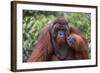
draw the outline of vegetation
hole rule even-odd
[[[90,45],[91,39],[91,14],[87,13],[70,12],[64,12],[48,11],[39,11],[27,10],[23,10],[23,51],[24,49],[23,54],[23,61],[25,62],[27,59],[32,49],[32,47],[34,47],[36,42],[37,42],[38,35],[40,31],[44,26],[49,24],[53,22],[56,18],[61,16],[65,17],[68,22],[72,25],[80,29],[83,33],[88,41],[89,46]]]

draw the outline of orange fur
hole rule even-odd
[[[33,62],[36,61],[34,62],[42,61],[46,61],[49,55],[52,51],[51,47],[50,43],[51,45],[50,40],[50,36],[48,28],[48,26],[47,26],[45,27],[44,27],[40,34],[40,37],[39,35],[38,41],[35,48],[33,50],[31,55],[28,60],[28,62]]]
[[[87,59],[88,57],[88,47],[86,41],[84,41],[84,39],[80,36],[76,34],[72,33],[71,33],[68,38],[71,39],[69,38],[73,38],[75,40],[74,43],[70,44],[71,43],[68,43],[70,47],[76,51],[76,57],[79,59],[84,58],[82,59]]]

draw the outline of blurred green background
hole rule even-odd
[[[56,11],[58,12],[54,11],[43,11],[27,10],[23,10],[23,35],[22,33],[23,37],[23,62],[26,62],[31,52],[33,46],[34,47],[36,42],[37,42],[38,35],[40,31],[44,26],[49,24],[53,22],[57,17],[65,17],[66,20],[72,25],[80,29],[81,31],[85,36],[88,41],[89,47],[90,49],[91,35],[91,15],[90,13],[86,13],[70,12],[60,12]]]

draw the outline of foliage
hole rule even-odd
[[[28,57],[30,52],[28,51],[32,50],[32,47],[34,47],[37,41],[38,36],[40,31],[44,26],[49,24],[53,22],[56,18],[62,16],[66,18],[66,20],[74,26],[79,28],[83,33],[87,39],[89,44],[90,44],[90,40],[91,42],[90,38],[91,26],[91,22],[90,18],[92,18],[89,16],[92,16],[88,13],[79,13],[75,12],[77,13],[73,12],[63,12],[47,11],[39,11],[27,10],[23,10],[23,43],[24,55],[28,56],[27,57],[26,57],[23,56],[24,60],[22,61],[26,61],[28,59],[26,58]],[[25,52],[25,51],[27,51],[26,55]]]

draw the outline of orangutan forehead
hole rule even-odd
[[[64,25],[57,23],[54,25],[54,28],[60,28],[69,29],[69,26],[65,24],[66,25]]]
[[[56,24],[65,25],[69,23],[63,18],[58,18],[55,22],[54,24]]]
[[[55,23],[55,28],[58,29],[65,28],[66,30],[66,25],[62,25],[57,23],[56,25]]]

